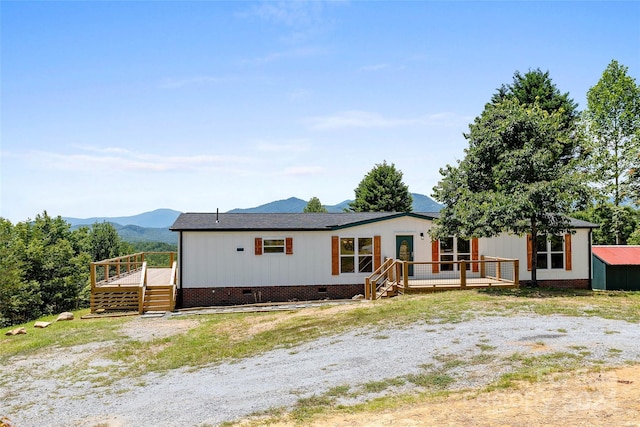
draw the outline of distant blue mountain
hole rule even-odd
[[[256,207],[243,209],[238,208],[229,211],[229,213],[298,213],[303,212],[304,208],[307,204],[307,201],[294,197],[286,199],[272,202],[262,205]],[[412,193],[413,199],[413,203],[412,207],[414,212],[439,212],[442,208],[442,206],[426,195],[416,193]],[[346,200],[336,205],[324,205],[328,212],[342,212],[349,207],[350,200]]]
[[[169,209],[158,209],[153,211],[147,212],[132,216],[120,217],[95,217],[83,219],[64,217],[62,218],[73,226],[80,225],[91,225],[95,223],[108,222],[125,226],[131,225],[135,226],[151,228],[168,228],[173,224],[181,212]]]
[[[412,193],[413,198],[413,202],[412,207],[414,212],[439,212],[444,206],[438,203],[428,196],[416,193]]]
[[[169,209],[158,209],[153,211],[141,213],[137,215],[122,217],[95,217],[83,219],[63,217],[74,229],[83,226],[89,226],[95,223],[107,222],[112,224],[122,239],[129,242],[164,242],[176,245],[177,239],[177,233],[172,232],[168,229],[175,221],[181,212]],[[295,197],[291,198],[272,202],[252,208],[231,210],[230,213],[301,213],[308,202]],[[413,212],[438,212],[443,207],[427,196],[412,192],[413,200]],[[349,207],[350,199],[337,204],[324,206],[329,213],[343,212]]]
[[[296,213],[303,212],[304,208],[307,204],[307,202],[301,199],[294,197],[288,198],[289,199],[275,201],[252,208],[238,208],[228,211],[230,213]]]

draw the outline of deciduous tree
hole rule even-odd
[[[611,199],[617,207],[629,195],[630,174],[640,155],[640,86],[636,85],[635,80],[627,74],[628,68],[613,60],[609,65],[596,85],[589,89],[587,96],[587,108],[583,114],[583,121],[589,146],[591,150],[592,178],[600,186],[603,197]]]
[[[575,202],[585,196],[587,189],[576,167],[579,156],[579,145],[571,130],[573,126],[569,123],[563,110],[547,111],[535,102],[531,105],[522,103],[516,98],[508,97],[496,103],[487,104],[482,114],[476,118],[465,137],[469,142],[464,159],[455,166],[448,165],[440,171],[443,178],[434,189],[434,197],[445,205],[431,235],[438,238],[454,235],[465,237],[491,237],[506,231],[520,235],[529,233],[535,243],[539,236],[548,237],[570,231],[569,221],[565,214],[571,211]],[[537,247],[534,243],[532,258],[532,281],[536,283]]]
[[[8,220],[0,217],[0,327],[7,326],[24,322],[40,315],[41,297],[38,282],[29,282],[25,280],[24,266],[19,255],[21,247],[16,235],[15,228]]]
[[[587,108],[583,113],[582,123],[590,156],[589,161],[591,180],[599,188],[599,203],[613,202],[614,217],[624,214],[621,205],[626,199],[639,197],[634,193],[639,179],[637,169],[640,152],[640,88],[632,77],[627,74],[628,68],[613,60],[607,67],[598,83],[589,89],[587,96]],[[621,244],[625,233],[622,227],[623,223],[614,221],[612,231],[615,236],[615,244]]]

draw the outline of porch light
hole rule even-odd
[[[420,232],[420,236],[421,240],[424,240],[424,233],[422,232]]]

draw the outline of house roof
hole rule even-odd
[[[182,213],[170,228],[173,231],[239,231],[258,230],[267,231],[287,230],[291,231],[320,230],[332,230],[356,226],[374,222],[407,216],[429,220],[436,218],[437,213],[414,213],[364,212],[354,213],[219,213]]]
[[[351,212],[347,213],[197,213],[182,213],[170,228],[173,231],[271,231],[286,230],[290,231],[333,230],[361,225],[369,223],[403,217],[407,216],[427,220],[439,218],[439,212],[416,212],[408,213],[386,212]],[[571,219],[571,228],[594,228],[598,225],[575,219]]]
[[[594,255],[607,264],[612,265],[640,265],[640,246],[593,246],[592,251]]]

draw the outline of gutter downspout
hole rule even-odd
[[[593,257],[592,250],[592,235],[593,229],[590,228],[588,237],[589,237],[588,251],[588,255],[589,277],[589,284],[590,290],[593,290],[592,283],[593,272],[592,269],[592,255]]]
[[[183,262],[183,231],[179,231],[178,254],[178,290],[179,290],[178,294],[179,306],[181,307],[183,302],[182,287],[182,282],[183,270],[182,266]]]

